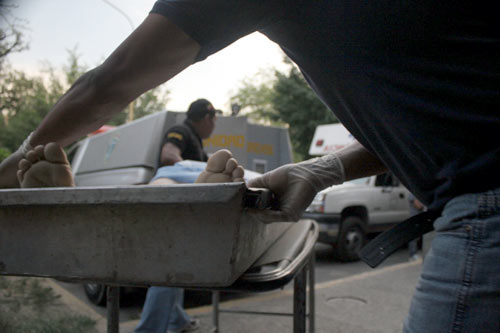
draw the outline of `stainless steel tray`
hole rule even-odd
[[[282,222],[267,224],[261,222],[247,209],[248,204],[264,208],[258,192],[249,192],[244,183],[226,183],[222,184],[191,184],[160,186],[126,186],[0,190],[0,275],[40,276],[121,285],[151,285],[213,287],[230,286],[291,224]],[[269,199],[264,195],[263,200]]]

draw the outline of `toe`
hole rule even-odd
[[[61,147],[56,143],[53,142],[46,145],[44,151],[45,159],[50,162],[55,163],[60,163],[69,164],[66,155]]]
[[[24,177],[24,171],[22,170],[18,170],[16,174],[17,176],[17,178],[19,182],[19,184],[22,184]]]
[[[211,156],[207,162],[206,170],[210,172],[216,173],[220,173],[225,171],[227,161],[232,157],[232,155],[230,151],[226,149],[223,149],[218,151]]]
[[[238,167],[238,162],[233,158],[229,158],[231,159],[227,160],[226,165],[223,173],[230,174]]]
[[[40,158],[38,154],[33,150],[29,150],[25,155],[25,159],[32,163],[35,163],[40,160]]]
[[[18,162],[18,167],[20,171],[24,172],[29,169],[32,165],[32,164],[29,160],[25,159],[21,159],[19,163]]]
[[[33,151],[37,156],[39,161],[40,160],[44,159],[44,146],[42,145],[37,145],[33,150]]]
[[[244,174],[244,170],[243,167],[238,165],[232,172],[232,177],[234,182],[238,182],[243,181]]]

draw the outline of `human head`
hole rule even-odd
[[[210,137],[215,127],[216,113],[220,113],[220,111],[215,109],[209,101],[205,99],[198,99],[190,104],[187,113],[187,118],[191,121],[199,136],[203,139]]]

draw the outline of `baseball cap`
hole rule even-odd
[[[190,104],[190,105],[187,112],[187,116],[189,119],[196,120],[202,119],[206,114],[208,114],[212,116],[216,114],[217,113],[221,113],[221,111],[219,110],[214,109],[213,105],[207,100],[205,99],[198,99]]]

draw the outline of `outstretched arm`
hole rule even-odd
[[[318,158],[294,164],[288,164],[271,171],[262,176],[249,181],[248,186],[255,187],[268,188],[276,195],[280,205],[280,211],[258,214],[263,222],[286,221],[297,221],[312,201],[317,192],[330,186],[340,184],[345,181],[385,172],[386,168],[381,161],[357,142],[356,142],[332,154]]]
[[[98,128],[113,116],[121,111],[133,100],[145,92],[168,80],[193,63],[200,48],[198,44],[165,17],[157,14],[150,14],[145,20],[108,58],[103,64],[83,75],[74,84],[55,105],[32,135],[29,143],[34,146],[51,142],[55,142],[64,147]],[[21,152],[16,152],[0,164],[0,187],[19,187],[16,177],[17,165],[22,156]]]

